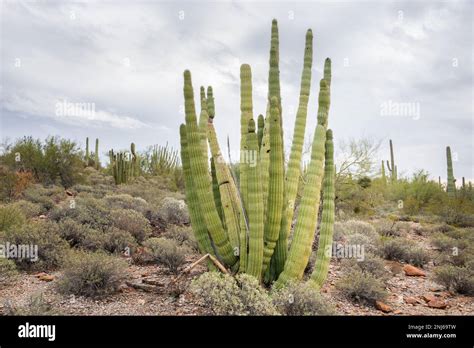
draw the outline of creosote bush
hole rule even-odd
[[[59,291],[63,294],[71,294],[89,297],[104,297],[117,291],[125,276],[126,262],[116,257],[110,256],[101,252],[92,253],[80,252],[76,252],[71,254],[65,265],[63,277],[58,280],[57,286]]]
[[[163,235],[163,237],[174,240],[179,243],[179,245],[187,247],[191,249],[192,251],[199,252],[199,248],[191,227],[187,226],[172,225],[168,227],[168,229]]]
[[[422,248],[417,246],[415,242],[401,238],[395,237],[396,238],[391,238],[384,241],[381,253],[384,258],[390,260],[395,260],[404,262],[409,263],[416,266],[422,266],[427,263],[430,259],[429,253]]]
[[[174,198],[170,197],[166,197],[163,201],[160,210],[162,217],[166,223],[179,225],[184,224],[188,224],[190,221],[188,212],[186,204],[183,200],[178,200]]]
[[[66,218],[59,223],[59,227],[60,233],[62,238],[66,240],[71,246],[93,251],[98,250],[104,247],[105,241],[105,236],[103,232],[91,228],[87,225],[81,224],[70,218]]]
[[[359,270],[354,270],[347,274],[336,283],[336,286],[344,296],[354,301],[359,302],[372,304],[376,301],[385,299],[387,295],[382,281],[377,278],[373,275]]]
[[[178,269],[185,261],[185,257],[187,250],[186,248],[181,246],[175,241],[170,239],[162,238],[150,238],[144,242],[145,248],[149,250],[155,262],[162,265],[166,266],[172,273],[178,273]]]
[[[474,262],[472,259],[466,266],[462,267],[451,265],[444,265],[439,267],[435,269],[435,273],[436,281],[450,289],[462,294],[466,294],[474,297]]]
[[[278,313],[269,295],[264,289],[260,287],[259,282],[256,278],[246,274],[240,274],[235,277],[217,272],[208,272],[203,274],[193,281],[191,286],[191,290],[214,315],[275,315]]]
[[[284,287],[283,287],[274,291],[271,295],[273,303],[280,314],[292,316],[317,315],[330,315],[335,314],[334,308],[329,304],[327,300],[322,297],[320,293],[308,284],[301,282],[291,282]]]
[[[138,212],[134,210],[128,209],[115,209],[110,214],[110,218],[113,226],[128,232],[135,237],[137,241],[141,242],[145,240],[151,233],[151,227],[149,222],[143,215]]]
[[[19,200],[13,204],[13,206],[19,208],[26,218],[31,218],[36,217],[40,215],[42,210],[41,205],[37,203],[33,203],[25,200]]]
[[[130,253],[133,253],[137,246],[137,243],[135,239],[129,232],[119,229],[115,227],[111,227],[105,231],[104,240],[105,238],[104,245],[104,249],[109,252],[114,253],[121,253],[125,252],[127,247]]]
[[[17,228],[24,224],[26,220],[25,216],[19,207],[12,205],[6,205],[4,206],[0,206],[0,231],[4,231],[8,230],[12,228]]]
[[[17,275],[17,271],[16,266],[14,261],[9,259],[4,258],[0,258],[0,287],[7,284],[10,281]]]
[[[37,246],[38,250],[38,261],[27,258],[15,259],[16,264],[20,269],[29,270],[39,270],[43,271],[49,269],[57,267],[62,261],[67,249],[67,242],[61,238],[58,224],[50,221],[39,221],[26,224],[18,228],[13,228],[0,235],[0,242],[4,243],[9,242],[10,244],[23,245],[30,245]]]
[[[342,265],[347,269],[357,270],[370,274],[379,279],[387,278],[388,274],[387,270],[385,269],[385,265],[383,259],[375,255],[370,253],[366,253],[363,260],[358,260],[354,258],[344,259]]]

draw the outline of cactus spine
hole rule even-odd
[[[279,76],[278,27],[275,19],[272,23],[268,99],[266,117],[253,118],[251,68],[248,64],[241,65],[241,99],[240,180],[238,186],[229,165],[225,163],[221,153],[214,126],[215,113],[212,88],[208,88],[206,97],[205,90],[201,89],[201,115],[198,123],[194,103],[194,98],[190,71],[184,72],[184,89],[186,124],[180,127],[182,161],[186,187],[186,196],[194,232],[202,250],[209,245],[226,266],[233,270],[250,274],[269,283],[277,278],[277,285],[301,277],[308,262],[317,225],[321,191],[324,176],[323,205],[320,244],[322,250],[331,244],[334,219],[334,175],[332,133],[327,129],[330,100],[331,62],[327,59],[324,66],[324,77],[320,82],[319,105],[316,129],[312,149],[311,161],[308,166],[304,183],[300,181],[302,151],[306,122],[311,76],[312,54],[312,31],[307,32],[299,103],[289,164],[285,174],[281,100]],[[319,287],[326,278],[329,256],[320,252],[313,282]],[[300,184],[304,185],[290,249],[287,242],[295,212],[294,202]],[[207,124],[207,133],[203,136],[202,128]],[[207,160],[210,148],[211,161]],[[222,205],[222,213],[217,211]]]
[[[395,163],[394,157],[393,144],[391,139],[389,140],[390,148],[390,164],[388,160],[387,161],[387,167],[389,171],[391,174],[391,181],[393,182],[397,181],[397,167]]]
[[[451,150],[449,146],[446,147],[447,165],[447,192],[449,196],[455,196],[456,189],[455,185],[455,181],[453,171],[452,158],[451,154]]]

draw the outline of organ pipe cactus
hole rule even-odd
[[[391,174],[391,181],[393,182],[397,180],[397,167],[395,163],[394,157],[393,144],[391,138],[389,142],[390,146],[390,163],[387,159],[387,166],[388,170]]]
[[[320,83],[319,104],[316,129],[301,200],[297,215],[295,211],[295,202],[301,175],[302,152],[311,82],[312,56],[312,31],[307,31],[299,103],[288,166],[284,164],[282,117],[279,74],[279,46],[277,21],[273,20],[271,38],[268,101],[265,119],[261,114],[254,120],[252,94],[252,72],[249,65],[243,64],[240,71],[241,84],[240,155],[240,179],[237,184],[230,165],[225,162],[220,149],[214,125],[216,113],[212,88],[200,89],[201,110],[199,121],[196,114],[191,74],[188,70],[184,72],[185,123],[180,126],[181,156],[185,180],[186,194],[192,226],[202,253],[211,253],[233,271],[245,272],[269,283],[275,280],[277,285],[282,285],[291,280],[301,279],[308,262],[317,226],[321,189],[323,185],[323,209],[320,231],[320,249],[317,264],[310,282],[316,288],[320,288],[326,277],[330,255],[322,251],[331,245],[334,219],[334,171],[332,133],[327,127],[330,102],[331,62],[327,58],[324,65],[324,76]],[[297,217],[289,250],[288,241],[292,231],[292,221]]]
[[[447,189],[446,189],[449,196],[454,196],[456,191],[454,174],[453,173],[453,166],[452,161],[451,150],[449,146],[446,147],[447,165]]]

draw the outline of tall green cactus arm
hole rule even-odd
[[[331,82],[332,78],[331,69],[331,62],[330,58],[326,58],[325,60],[324,71],[324,80],[326,81],[328,88],[329,92],[330,90]]]
[[[310,28],[306,34],[306,41],[304,53],[304,63],[301,80],[301,84],[298,110],[296,116],[292,146],[285,179],[285,194],[283,210],[283,215],[280,228],[279,237],[273,258],[275,259],[274,265],[275,269],[275,274],[279,275],[283,269],[287,253],[287,242],[293,218],[295,202],[300,174],[302,153],[305,132],[307,113],[307,109],[310,91],[311,80],[312,58],[313,54],[312,43],[313,36]],[[330,64],[328,73],[330,74]]]
[[[211,172],[211,176],[213,192],[214,199],[219,217],[223,223],[224,228],[226,228],[225,220],[223,214],[223,210],[221,198],[217,176],[216,171],[215,161],[213,157],[212,156],[210,160]]]
[[[203,216],[201,212],[200,205],[196,192],[192,178],[188,150],[188,146],[186,132],[186,127],[183,123],[180,127],[181,155],[181,160],[184,174],[186,199],[189,210],[191,224],[200,250],[202,254],[210,253],[211,255],[215,255]]]
[[[335,196],[334,177],[335,173],[334,162],[334,152],[332,131],[329,128],[326,133],[325,156],[325,170],[323,182],[323,205],[319,241],[315,265],[310,281],[313,286],[318,289],[322,286],[327,276],[331,256],[333,235],[335,215]]]
[[[184,74],[184,91],[185,103],[186,125],[186,135],[187,137],[191,174],[206,226],[219,254],[227,265],[232,266],[238,261],[235,255],[226,233],[219,218],[213,197],[211,183],[208,179],[209,175],[207,161],[207,153],[203,153],[202,149],[200,133],[197,123],[194,100],[194,95],[190,73],[187,69]],[[207,115],[207,110],[202,111]]]
[[[257,133],[259,150],[260,150],[262,142],[264,130],[264,125],[265,121],[263,115],[261,114],[259,114],[258,119],[258,128]]]
[[[214,102],[213,91],[212,86],[208,86],[207,91],[207,107],[208,113],[210,118],[213,119],[215,115],[215,107]]]
[[[298,214],[298,218],[295,226],[291,245],[283,271],[278,278],[276,286],[280,286],[294,279],[301,279],[310,256],[312,243],[317,224],[320,198],[320,193],[323,175],[327,121],[330,101],[328,88],[324,78],[320,84],[318,119],[313,142],[310,162],[307,174]]]
[[[391,174],[390,179],[391,177],[391,181],[396,181],[397,179],[397,169],[395,163],[394,157],[393,144],[391,139],[389,140],[390,150],[390,164],[388,160],[387,161],[387,168]]]
[[[238,255],[240,253],[239,249],[240,239],[240,225],[241,203],[237,191],[237,189],[229,168],[225,162],[221,152],[213,122],[214,116],[209,118],[208,129],[208,139],[212,157],[215,167],[216,181],[223,211],[223,219],[230,242],[234,250],[234,254]]]
[[[100,139],[96,138],[95,149],[95,166],[97,170],[100,168],[99,157],[99,140]]]
[[[246,142],[248,130],[248,123],[251,118],[253,118],[252,93],[252,80],[251,69],[248,64],[243,64],[240,69],[241,87],[241,145],[240,162],[239,166],[240,170],[240,191],[245,209],[247,210],[248,193],[247,186],[247,177],[248,159],[246,158],[248,154]]]
[[[455,185],[455,181],[453,171],[453,166],[452,161],[451,150],[449,146],[446,147],[447,167],[447,189],[446,189],[449,196],[455,196],[456,189]]]
[[[86,137],[86,152],[85,157],[86,165],[88,165],[89,161],[89,139],[90,138]]]
[[[259,279],[262,273],[263,259],[263,253],[264,245],[263,241],[264,235],[264,218],[263,201],[260,178],[256,161],[255,160],[254,164],[250,164],[248,168],[248,204],[249,208],[248,212],[250,229],[249,234],[249,247],[247,264],[246,269],[246,273],[250,274]],[[255,132],[255,123],[253,119],[249,119],[247,140],[248,150],[256,159],[258,152],[258,138]]]
[[[278,107],[278,100],[276,96],[271,99],[271,107],[270,111],[271,115],[270,123],[270,149],[269,186],[267,208],[267,214],[265,222],[264,241],[264,251],[263,272],[269,265],[279,234],[282,215],[283,201],[284,179],[283,144],[280,124],[280,113]]]

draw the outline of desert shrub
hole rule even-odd
[[[346,237],[346,243],[347,245],[358,246],[364,247],[364,252],[369,252],[374,253],[378,251],[380,246],[380,242],[377,240],[372,239],[368,236],[360,233],[353,233],[355,234],[351,234]]]
[[[422,266],[428,262],[430,258],[428,252],[422,248],[417,246],[415,242],[400,238],[390,238],[384,241],[381,252],[384,258],[390,260],[396,260],[412,264],[416,266]]]
[[[345,231],[345,226],[343,222],[335,222],[334,225],[333,236],[333,240],[336,241],[341,241],[345,240],[346,230]]]
[[[370,238],[371,239],[377,239],[380,237],[379,236],[376,232],[375,228],[370,224],[366,222],[357,220],[349,220],[345,222],[344,223],[344,230],[346,235],[357,234],[361,234],[366,236]]]
[[[136,248],[137,244],[135,239],[129,232],[121,230],[115,227],[111,227],[105,231],[105,236],[104,249],[112,253],[117,253],[124,252],[128,248],[131,253]]]
[[[25,171],[19,171],[11,170],[5,166],[1,165],[0,168],[0,200],[5,201],[9,201],[16,198],[20,197],[26,188],[27,188],[34,183],[34,179],[32,173]],[[1,155],[0,160],[1,162]]]
[[[436,281],[450,289],[462,294],[474,295],[474,261],[471,260],[466,267],[461,267],[450,265],[444,265],[439,267],[435,269],[435,277]]]
[[[23,213],[20,208],[12,204],[8,205],[0,206],[0,231],[5,231],[14,228],[18,228],[22,226],[26,221],[25,217]]]
[[[50,215],[53,220],[58,221],[68,218],[70,218],[81,224],[87,225],[94,229],[103,230],[107,228],[111,223],[110,213],[108,208],[101,200],[90,197],[76,197],[74,206],[71,206],[71,202],[65,202],[61,205],[54,208]]]
[[[145,241],[144,246],[150,251],[152,255],[154,260],[159,264],[166,266],[171,272],[176,274],[178,272],[178,268],[185,262],[185,257],[187,249],[181,246],[175,241],[170,239],[162,238],[151,238]]]
[[[128,209],[118,209],[111,211],[110,216],[113,226],[123,230],[127,231],[135,237],[137,241],[141,242],[147,238],[151,233],[151,227],[148,220],[141,214],[134,210]]]
[[[143,199],[139,197],[133,197],[128,194],[116,194],[112,195],[107,195],[103,198],[107,205],[111,210],[116,209],[131,209],[143,214],[148,210],[149,210],[149,206],[147,202]]]
[[[440,216],[441,218],[446,224],[458,227],[474,227],[474,201],[469,200],[462,197],[445,197],[441,204],[434,204],[431,206],[430,211],[435,214]]]
[[[37,246],[37,252],[38,260],[34,260],[30,257],[14,259],[17,265],[20,269],[32,270],[41,270],[53,268],[60,264],[64,256],[67,249],[67,243],[60,237],[59,228],[56,223],[49,221],[39,221],[26,224],[18,228],[8,230],[1,239],[5,242],[12,244],[19,245]],[[24,255],[27,256],[35,256],[33,255]]]
[[[458,246],[457,240],[446,235],[441,233],[435,233],[437,234],[433,235],[431,241],[433,245],[442,251],[449,251]]]
[[[386,278],[388,273],[385,269],[385,265],[383,259],[371,253],[366,253],[363,260],[358,260],[354,258],[351,258],[343,260],[343,266],[349,269],[357,270],[357,269],[365,273],[368,273],[380,279]]]
[[[358,270],[356,270],[347,274],[336,283],[336,286],[344,296],[356,302],[373,303],[378,300],[383,300],[387,295],[382,282],[372,274],[363,272]]]
[[[178,200],[174,198],[170,197],[166,197],[163,201],[161,206],[160,211],[165,221],[170,224],[187,224],[190,222],[187,207],[183,200]]]
[[[25,305],[19,306],[14,306],[11,302],[7,300],[4,307],[6,315],[17,316],[38,316],[57,315],[61,313],[54,309],[52,305],[45,300],[42,292],[38,292],[30,296],[28,300]]]
[[[40,215],[42,211],[42,209],[41,205],[37,203],[33,203],[25,200],[19,200],[13,204],[14,206],[19,208],[25,216],[27,218],[31,218],[36,217]]]
[[[399,235],[398,231],[395,227],[396,221],[395,221],[388,219],[380,219],[373,222],[373,225],[377,233],[381,235],[382,236],[397,236]]]
[[[61,236],[64,239],[72,246],[94,251],[100,249],[104,246],[105,242],[105,237],[103,232],[91,228],[87,225],[81,224],[70,218],[66,218],[59,223],[59,228]]]
[[[208,272],[203,274],[193,281],[191,285],[191,290],[202,302],[214,315],[275,315],[277,312],[270,297],[264,289],[260,287],[259,282],[256,278],[246,274],[241,274],[234,278],[232,276],[215,272]]]
[[[89,297],[102,297],[116,292],[124,279],[124,274],[126,266],[126,261],[110,256],[100,252],[93,253],[77,252],[72,255],[68,260],[65,265],[63,277],[58,280],[57,286],[59,291],[63,294],[71,294]]]
[[[185,226],[171,225],[168,229],[163,235],[163,237],[175,240],[177,242],[181,245],[187,247],[193,251],[198,252],[199,250],[198,245],[191,227]]]
[[[0,258],[0,287],[5,284],[13,278],[17,273],[15,262],[12,260],[1,257]]]
[[[315,315],[330,315],[335,313],[333,307],[321,295],[318,291],[312,288],[310,284],[302,282],[291,282],[284,287],[276,290],[272,294],[272,299],[273,303],[280,314],[292,316]]]

